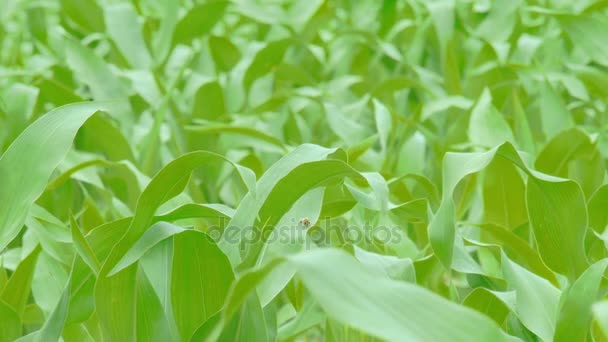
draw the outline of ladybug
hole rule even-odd
[[[311,225],[311,221],[307,218],[305,218],[307,217],[303,218],[298,222],[302,225],[307,228]]]

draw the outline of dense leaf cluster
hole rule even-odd
[[[608,187],[605,176],[608,153],[608,2],[597,0],[356,0],[1,0],[0,5],[0,341],[293,341],[297,340],[362,341],[602,341],[608,339],[608,305],[604,276],[608,263]]]

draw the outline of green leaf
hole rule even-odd
[[[271,135],[262,132],[256,129],[247,127],[241,127],[234,125],[222,125],[215,124],[207,126],[187,126],[186,129],[196,135],[219,134],[232,134],[241,136],[251,138],[260,143],[266,144],[270,145],[273,150],[277,150],[282,152],[285,151],[285,147],[281,140]]]
[[[493,147],[501,144],[505,142],[509,142],[514,143],[515,139],[509,126],[502,115],[496,110],[492,104],[492,98],[489,90],[485,89],[477,103],[473,108],[471,114],[468,133],[470,141],[475,144],[486,147]]]
[[[4,249],[17,235],[25,221],[29,209],[43,191],[50,176],[59,163],[65,156],[79,127],[91,116],[97,111],[106,109],[109,105],[91,102],[89,103],[78,103],[59,107],[37,120],[18,136],[7,150],[0,158],[0,250]]]
[[[523,150],[530,153],[534,153],[536,149],[534,142],[534,138],[533,134],[527,114],[522,106],[521,100],[519,95],[514,91],[512,94],[513,118],[514,122],[513,127],[514,134],[519,147]]]
[[[486,169],[483,180],[483,191],[484,221],[490,223],[494,223],[508,228],[513,229],[526,222],[528,218],[525,205],[525,185],[515,166],[507,160],[502,158],[497,158],[492,161]]]
[[[593,315],[599,326],[604,336],[608,335],[608,303],[607,299],[597,303],[592,306]]]
[[[111,251],[103,265],[95,285],[95,294],[96,308],[105,334],[114,338],[127,339],[134,338],[131,327],[135,324],[139,307],[133,295],[137,289],[135,282],[137,271],[137,265],[133,265],[109,277],[109,273],[150,226],[154,220],[154,215],[158,207],[182,191],[193,170],[204,163],[211,161],[228,161],[223,157],[214,153],[203,151],[197,151],[185,155],[174,160],[161,170],[150,182],[139,198],[134,216],[130,223],[126,232],[120,231],[118,236],[114,236],[114,242],[118,241]],[[250,190],[255,194],[255,176],[252,171],[229,162],[240,174],[243,181]],[[116,300],[121,305],[116,305]]]
[[[341,323],[356,327],[360,330],[387,340],[442,340],[463,341],[492,339],[497,341],[506,340],[506,336],[494,322],[484,315],[448,301],[418,286],[377,276],[343,252],[332,249],[320,249],[288,257],[287,262],[294,268],[306,287],[329,316]],[[242,303],[254,285],[270,272],[278,264],[270,264],[264,268],[238,280],[232,290],[226,306],[227,317]],[[427,317],[434,317],[433,321]]]
[[[162,241],[175,235],[186,231],[187,229],[163,222],[158,222],[150,227],[110,272],[108,275],[111,276],[121,271],[139,260],[151,249]]]
[[[284,214],[295,202],[299,198],[308,191],[317,187],[333,185],[342,181],[345,177],[350,177],[362,182],[366,182],[364,178],[355,170],[347,164],[339,160],[324,160],[322,161],[310,162],[298,166],[283,178],[278,181],[272,189],[265,201],[259,212],[259,220],[269,226],[274,226]]]
[[[545,82],[541,85],[540,92],[540,105],[542,124],[542,129],[545,136],[548,139],[552,138],[560,132],[573,126],[573,120],[563,100],[549,82]]]
[[[154,215],[158,207],[182,191],[185,185],[184,181],[188,179],[192,171],[206,162],[215,161],[227,162],[233,166],[238,172],[244,184],[255,194],[255,176],[252,171],[233,163],[224,157],[215,153],[204,151],[198,151],[186,154],[174,160],[162,169],[150,182],[139,198],[135,214],[127,231],[121,240],[113,250],[111,255],[108,260],[104,263],[103,270],[110,271],[144,233],[150,226],[153,221]]]
[[[508,283],[510,288],[516,291],[516,314],[523,325],[542,339],[546,341],[552,340],[556,324],[556,319],[560,293],[558,289],[554,287],[546,280],[537,276],[518,265],[512,262],[503,254],[502,259],[502,267],[504,276]]]
[[[61,6],[63,13],[69,17],[74,22],[87,31],[92,32],[105,32],[104,18],[102,10],[95,0],[61,0]]]
[[[604,66],[608,66],[608,47],[607,28],[608,22],[606,17],[601,15],[565,15],[563,16],[558,16],[558,19],[571,40],[579,47],[594,61]]]
[[[258,51],[246,71],[243,77],[243,84],[247,92],[250,88],[254,81],[268,73],[283,60],[283,57],[287,49],[292,42],[291,39],[283,39],[281,40],[275,41],[268,43],[265,47]]]
[[[447,153],[444,158],[443,167],[443,183],[442,198],[440,206],[429,224],[428,232],[430,241],[434,252],[446,268],[450,268],[452,261],[453,245],[455,237],[455,206],[453,198],[453,193],[458,183],[466,176],[473,173],[478,172],[487,166],[492,160],[498,149],[498,148],[482,153]]]
[[[521,265],[526,266],[529,270],[551,282],[554,285],[558,285],[557,279],[554,274],[544,263],[537,252],[524,240],[505,228],[491,224],[483,224],[478,227],[490,235],[505,252],[509,257]]]
[[[37,246],[18,266],[0,293],[0,300],[11,308],[22,318],[26,304],[30,294],[31,285],[38,256],[41,250],[40,246]]]
[[[58,302],[50,316],[45,322],[41,329],[17,340],[22,342],[29,341],[41,342],[58,340],[61,338],[63,330],[68,313],[70,296],[71,278],[70,277],[66,286]]]
[[[587,135],[578,129],[571,129],[560,133],[550,140],[548,144],[542,149],[535,162],[535,167],[538,171],[564,178],[568,178],[578,181],[587,197],[591,196],[595,191],[603,182],[606,171],[600,154],[596,146]]]
[[[94,252],[89,244],[86,240],[79,228],[78,224],[73,216],[70,216],[70,222],[73,242],[76,250],[79,255],[82,259],[96,274],[99,273],[100,263],[97,258]]]
[[[216,120],[226,114],[226,106],[224,98],[224,91],[218,82],[210,82],[201,86],[196,92],[195,97],[193,111],[193,118],[201,118],[207,120]],[[212,128],[210,127],[201,127],[195,126],[193,127],[198,129],[202,128]]]
[[[219,36],[210,36],[208,42],[211,54],[214,60],[215,64],[220,70],[227,71],[231,70],[239,61],[241,58],[241,54],[237,46],[232,43],[228,38]]]
[[[595,192],[589,200],[588,205],[589,223],[589,227],[599,233],[603,233],[608,225],[608,211],[605,209],[608,204],[608,185],[603,185]]]
[[[347,146],[352,146],[361,143],[364,138],[368,135],[364,126],[348,117],[344,111],[336,105],[331,103],[325,103],[325,108],[328,124],[337,136],[345,142]],[[371,142],[375,142],[374,138]]]
[[[5,342],[15,341],[22,333],[21,321],[18,315],[12,307],[0,300],[0,341]]]
[[[140,267],[138,271],[136,280],[138,284],[136,293],[137,299],[137,326],[136,339],[141,341],[160,340],[167,341],[171,339],[171,333],[169,324],[167,320],[159,299],[157,295],[145,274]]]
[[[490,290],[479,287],[481,288],[476,288],[464,298],[463,305],[476,310],[493,319],[497,324],[502,325],[510,311],[508,307]]]
[[[563,292],[561,300],[562,304],[555,331],[555,341],[579,341],[586,340],[592,318],[592,306],[599,296],[600,284],[604,273],[608,264],[608,260],[603,260],[591,266],[574,282],[570,288]]]
[[[378,132],[379,137],[383,152],[386,153],[387,151],[387,146],[390,132],[392,128],[392,118],[390,113],[386,107],[380,102],[374,99],[373,101],[375,117],[376,124],[376,128]]]
[[[171,281],[171,294],[173,310],[182,340],[188,341],[197,328],[222,308],[224,301],[234,277],[230,264],[227,258],[211,239],[203,233],[194,231],[187,231],[174,237],[174,251]]]
[[[343,160],[345,156],[343,150],[329,149],[316,145],[304,144],[295,149],[275,163],[270,167],[258,181],[255,194],[249,193],[241,200],[228,226],[239,230],[230,235],[223,234],[218,244],[229,258],[233,266],[237,265],[241,262],[240,239],[245,228],[253,225],[258,215],[260,209],[273,189],[277,181],[285,177],[296,168],[303,164],[324,159],[330,157]],[[232,237],[237,237],[236,241],[232,241]]]
[[[114,75],[108,64],[91,50],[72,40],[65,40],[66,56],[68,64],[78,79],[85,83],[90,89],[92,95],[95,100],[116,100],[127,98],[128,91],[124,84]],[[122,119],[121,122],[126,122],[126,119]],[[123,113],[114,113],[118,115]]]
[[[222,16],[228,4],[228,1],[213,1],[197,5],[188,11],[185,16],[180,19],[175,28],[172,43],[173,45],[190,43],[194,39],[200,37],[210,32],[215,25],[222,19]]]
[[[579,185],[572,181],[564,181],[560,182],[548,181],[531,176],[528,180],[526,191],[526,201],[530,222],[540,255],[549,268],[568,277],[572,280],[578,277],[588,267],[584,246],[584,242],[587,226],[587,210],[584,195]]]
[[[109,35],[118,47],[121,53],[133,68],[138,69],[148,69],[152,64],[152,60],[147,47],[143,39],[141,31],[139,26],[138,17],[133,6],[128,3],[119,3],[110,5],[105,7],[105,20]]]

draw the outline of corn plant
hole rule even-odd
[[[608,141],[608,2],[597,0],[382,0],[1,0],[0,5],[0,341],[603,341],[608,339],[607,266],[608,187],[606,177]]]

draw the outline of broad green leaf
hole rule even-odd
[[[573,181],[553,182],[530,176],[526,188],[526,201],[530,222],[540,255],[549,268],[568,277],[572,280],[578,277],[588,267],[584,246],[584,240],[587,228],[587,210],[584,195],[579,185]]]
[[[17,340],[23,342],[28,341],[41,342],[54,340],[58,340],[61,338],[66,319],[68,314],[71,282],[71,277],[70,277],[66,286],[59,298],[59,302],[56,305],[50,316],[46,321],[40,330],[23,337]]]
[[[379,136],[382,149],[386,154],[387,150],[387,147],[389,136],[392,126],[392,118],[390,113],[386,107],[380,102],[376,100],[373,100],[374,109],[375,115],[376,127]]]
[[[388,255],[383,255],[370,252],[354,246],[354,255],[361,263],[367,267],[370,272],[377,272],[380,277],[387,277],[396,280],[407,281],[412,283],[416,283],[416,276],[413,261],[408,258],[400,258]]]
[[[284,340],[295,337],[299,334],[323,322],[326,317],[317,302],[310,298],[303,306],[302,309],[298,312],[296,317],[278,328],[278,340]]]
[[[125,99],[128,95],[128,91],[124,84],[116,77],[108,65],[104,61],[104,60],[88,48],[72,40],[65,40],[66,56],[69,66],[74,72],[77,78],[86,84],[90,89],[92,95],[95,100],[118,100]],[[126,118],[118,118],[123,122],[127,122]],[[123,114],[122,112],[112,114]]]
[[[444,112],[451,108],[455,108],[463,110],[468,110],[473,105],[472,101],[465,97],[459,96],[446,96],[438,99],[434,99],[425,104],[421,114],[421,120],[424,121],[438,113]]]
[[[109,5],[105,7],[105,19],[108,33],[119,49],[121,53],[133,68],[137,69],[141,68],[144,69],[149,68],[152,64],[152,60],[147,47],[143,39],[141,31],[139,26],[138,17],[133,6],[127,3],[119,3]]]
[[[210,82],[201,86],[196,92],[195,97],[193,111],[193,118],[201,118],[207,120],[216,120],[226,114],[226,106],[224,98],[224,91],[218,82]],[[212,126],[193,126],[198,129],[203,128],[205,129],[212,128]]]
[[[604,209],[608,206],[608,185],[603,185],[595,192],[589,200],[587,207],[589,216],[589,227],[599,233],[603,233],[608,225],[608,211]]]
[[[228,162],[238,171],[244,184],[255,193],[255,176],[252,171],[232,163],[223,156],[211,152],[201,151],[197,151],[182,156],[176,159],[163,168],[150,182],[139,198],[133,219],[127,231],[120,241],[114,249],[110,258],[102,267],[109,272],[151,225],[155,213],[158,207],[182,191],[192,171],[206,162],[215,161]]]
[[[0,300],[9,307],[21,317],[23,316],[26,304],[30,294],[31,285],[38,256],[41,251],[40,246],[37,246],[17,267],[0,293]]]
[[[470,141],[475,144],[486,147],[493,147],[501,144],[505,142],[509,142],[514,143],[515,139],[509,126],[501,114],[496,110],[492,104],[492,98],[489,90],[485,89],[481,97],[473,108],[471,114],[468,133]]]
[[[237,229],[232,235],[223,234],[218,244],[229,258],[233,266],[237,265],[242,261],[241,256],[240,247],[240,238],[245,228],[253,225],[263,204],[264,204],[275,185],[278,180],[284,178],[300,165],[324,159],[330,157],[341,160],[344,159],[343,150],[329,149],[314,145],[306,144],[297,148],[273,164],[258,181],[255,194],[248,193],[241,201],[228,225]],[[232,241],[232,237],[237,237],[237,241]]]
[[[451,267],[452,260],[453,246],[455,235],[455,206],[453,198],[453,193],[458,183],[466,176],[473,173],[478,172],[487,166],[495,156],[497,148],[490,151],[482,153],[449,153],[445,155],[443,165],[443,183],[442,198],[440,206],[431,221],[428,228],[428,233],[432,248],[445,267]]]
[[[69,280],[69,270],[66,270],[66,265],[58,261],[43,249],[43,250],[37,258],[36,264],[31,285],[32,296],[41,313],[48,316],[55,310],[58,300],[62,295],[66,284]]]
[[[592,305],[598,298],[598,294],[603,275],[608,265],[608,260],[602,260],[588,268],[562,295],[562,302],[560,314],[557,320],[557,324],[555,334],[555,341],[563,341],[586,340],[592,318]]]
[[[106,109],[109,105],[92,102],[72,104],[60,107],[48,113],[36,121],[23,131],[0,158],[0,250],[4,249],[16,236],[24,223],[29,208],[43,191],[50,176],[55,168],[65,156],[79,127],[91,116],[97,111]]]
[[[345,177],[351,177],[359,181],[365,182],[364,178],[355,170],[347,164],[339,160],[325,160],[301,164],[284,177],[277,182],[269,194],[259,212],[259,220],[267,225],[273,226],[296,201],[300,197],[310,190],[320,186],[325,186],[334,185],[339,182],[343,181]]]
[[[397,206],[390,209],[390,212],[395,215],[401,220],[412,222],[417,222],[428,223],[429,219],[429,214],[428,203],[426,199],[416,199],[402,204]]]
[[[134,337],[131,326],[136,323],[138,306],[133,295],[136,290],[135,280],[137,272],[137,265],[133,265],[109,277],[109,273],[143,234],[153,222],[155,212],[160,205],[179,194],[183,189],[192,171],[204,163],[211,161],[228,161],[223,157],[211,152],[199,151],[190,153],[176,159],[161,170],[150,182],[139,198],[134,216],[130,223],[126,232],[117,232],[121,237],[114,237],[114,242],[118,241],[103,264],[95,286],[96,309],[105,332],[109,337],[130,339]],[[255,176],[251,170],[243,168],[232,163],[241,176],[243,181],[250,190],[255,192]],[[113,301],[117,301],[122,304],[117,307]],[[136,286],[144,286],[140,284]]]
[[[158,222],[150,227],[117,264],[108,275],[111,276],[121,271],[141,259],[144,255],[147,252],[162,241],[177,234],[185,232],[187,229],[163,222]]]
[[[523,181],[515,166],[507,160],[502,158],[497,158],[490,163],[486,169],[483,180],[484,221],[488,223],[494,223],[512,229],[526,222],[528,218],[525,205],[525,186]]]
[[[5,342],[15,341],[21,334],[22,330],[21,321],[19,316],[12,307],[0,300],[0,341]]]
[[[368,135],[364,126],[350,118],[344,113],[343,109],[332,103],[325,103],[324,107],[326,113],[328,124],[336,135],[344,141],[347,146],[352,146],[361,142]]]
[[[285,39],[281,40],[275,41],[269,43],[263,48],[257,52],[251,63],[247,69],[243,77],[243,85],[247,91],[250,89],[254,81],[268,73],[283,60],[283,57],[287,49],[292,42],[290,39]]]
[[[86,0],[82,1],[78,0],[60,0],[63,13],[67,15],[70,19],[81,27],[90,32],[104,32],[105,30],[103,11],[96,0]]]
[[[558,289],[554,287],[546,280],[537,276],[511,261],[503,254],[502,259],[502,266],[504,275],[511,289],[515,290],[517,299],[516,306],[516,314],[523,325],[543,340],[548,341],[553,339],[556,323],[560,293]]]
[[[0,9],[0,341],[127,341],[136,340],[243,341],[518,340],[605,340],[608,335],[608,307],[603,302],[608,241],[606,100],[608,95],[606,34],[607,0],[493,1],[368,1],[280,0],[138,1],[88,0],[33,1],[5,0]],[[79,103],[89,98],[113,103]]]
[[[75,141],[77,147],[84,150],[101,153],[110,161],[119,161],[124,160],[135,161],[133,151],[128,140],[118,126],[109,115],[103,115],[99,114],[92,117],[86,121],[77,135]]]
[[[593,143],[587,135],[578,129],[572,129],[560,133],[550,140],[548,144],[542,149],[537,158],[535,163],[535,167],[538,171],[564,178],[569,178],[578,181],[587,197],[591,196],[599,186],[603,183],[605,175],[605,169],[595,143]]]
[[[238,47],[231,42],[228,38],[219,36],[210,36],[208,42],[211,54],[214,60],[215,64],[220,70],[227,71],[231,70],[239,61],[241,58],[241,53]]]
[[[180,8],[179,3],[171,1],[158,1],[152,0],[155,5],[158,13],[163,19],[158,30],[152,39],[151,45],[154,59],[157,64],[164,62],[166,57],[170,51],[175,28],[178,21],[178,16]]]
[[[321,188],[317,188],[309,191],[298,199],[290,209],[285,213],[265,240],[256,262],[256,267],[272,262],[276,258],[280,258],[289,255],[298,253],[304,250],[310,249],[314,244],[308,234],[309,229],[319,222],[322,200],[325,189]],[[294,271],[288,267],[281,266],[262,282],[257,288],[257,293],[261,304],[266,308],[291,280],[294,275]],[[308,226],[302,221],[308,219]]]
[[[486,17],[476,29],[477,34],[489,42],[501,42],[507,40],[512,34],[518,19],[518,9],[522,2],[518,0],[519,1],[499,2],[492,2],[490,10]]]
[[[536,150],[534,143],[534,138],[533,133],[530,126],[530,121],[526,112],[522,106],[521,100],[519,95],[514,91],[512,94],[512,107],[514,123],[513,126],[514,135],[519,147],[523,150],[530,153],[534,153]]]
[[[353,178],[361,182],[365,182],[365,178],[347,164],[340,160],[331,159],[302,164],[298,166],[283,178],[277,181],[261,207],[258,214],[258,227],[252,227],[252,234],[260,234],[261,239],[256,239],[252,245],[251,241],[246,247],[246,257],[252,260],[256,260],[268,233],[273,231],[276,227],[280,220],[297,201],[300,198],[309,191],[319,187],[335,185],[341,182],[347,177]]]
[[[204,233],[193,231],[187,231],[174,237],[174,250],[171,285],[171,294],[173,310],[182,340],[188,341],[197,328],[222,308],[224,301],[234,277],[229,261],[219,248]]]
[[[222,15],[227,7],[228,3],[227,1],[214,1],[197,5],[188,11],[185,16],[180,19],[175,28],[172,43],[173,45],[190,43],[193,39],[201,37],[206,34],[222,19]]]
[[[597,303],[592,306],[593,316],[597,322],[602,332],[604,337],[608,335],[608,301],[604,300]]]
[[[540,276],[546,279],[556,286],[558,285],[557,279],[552,271],[547,267],[538,254],[527,242],[516,235],[512,232],[503,227],[491,224],[483,224],[478,226],[484,231],[488,233],[492,238],[496,240],[498,245],[502,247],[504,251],[509,257],[509,258],[526,267],[531,271]]]
[[[442,1],[431,2],[426,4],[434,23],[436,33],[442,49],[444,48],[448,41],[450,41],[454,32],[455,12],[455,1],[451,0],[440,0]]]
[[[251,138],[261,143],[270,145],[273,150],[285,151],[285,147],[281,140],[273,136],[252,128],[246,127],[241,127],[234,125],[221,125],[213,124],[215,125],[188,126],[187,129],[196,135],[219,134],[232,134],[241,136]]]
[[[220,217],[223,218],[231,218],[235,210],[227,206],[219,204],[185,204],[165,214],[157,216],[152,220],[157,221],[173,221],[182,219],[193,218]]]
[[[509,309],[491,290],[480,287],[475,289],[464,298],[463,305],[476,310],[493,319],[497,324],[502,325],[509,313]]]
[[[292,3],[287,12],[288,18],[289,18],[286,22],[290,25],[297,31],[301,31],[315,13],[325,2],[325,0],[320,0],[304,1],[300,0]]]
[[[371,273],[351,257],[343,252],[331,249],[321,249],[291,256],[285,261],[294,267],[308,290],[316,299],[327,314],[334,319],[344,324],[355,326],[360,330],[381,338],[389,340],[409,339],[414,340],[437,340],[468,341],[472,339],[487,340],[506,340],[506,336],[494,322],[484,315],[448,301],[416,285],[380,277],[375,273]],[[246,299],[246,293],[252,291],[251,286],[258,282],[271,271],[274,264],[270,264],[264,268],[238,280],[231,292],[226,309],[228,317]]]
[[[549,82],[541,83],[540,98],[540,105],[542,125],[542,129],[544,134],[547,139],[550,139],[562,131],[572,127],[573,125],[573,120],[563,100]]]
[[[169,325],[159,299],[157,295],[145,274],[140,267],[137,274],[138,287],[136,292],[137,300],[137,326],[136,339],[144,341],[147,340],[170,340],[172,336]]]
[[[170,336],[169,327],[158,298],[143,272],[138,271],[137,264],[112,277],[111,283],[98,281],[95,287],[95,306],[100,317],[101,328],[105,337],[120,339],[124,338],[131,339],[144,338],[148,336],[156,336],[165,337]],[[106,277],[105,273],[100,273],[99,277]],[[109,303],[113,304],[110,307],[103,307]],[[100,298],[100,293],[105,294]]]
[[[16,138],[19,133],[25,129],[28,123],[32,118],[35,108],[37,99],[40,92],[38,88],[18,83],[13,85],[5,92],[4,97],[6,100],[6,112],[10,115],[7,121],[8,136],[5,139],[4,144],[9,144]]]
[[[606,37],[608,21],[606,17],[601,15],[566,15],[557,17],[558,19],[571,40],[587,54],[594,61],[604,66],[608,65],[608,42]]]
[[[82,259],[96,274],[99,273],[100,263],[91,247],[80,230],[78,224],[73,216],[70,216],[70,223],[72,234],[72,239],[76,250],[79,255]]]

